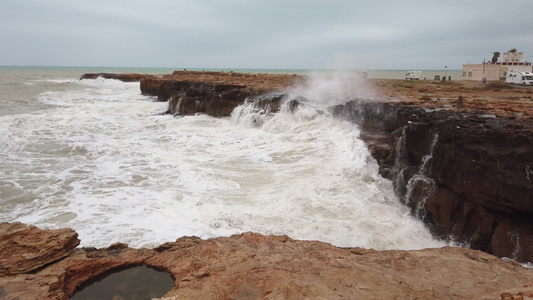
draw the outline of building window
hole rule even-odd
[[[469,71],[468,73],[468,77],[472,77],[472,71]]]

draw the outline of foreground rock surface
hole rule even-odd
[[[70,251],[80,244],[77,233],[71,229],[48,230],[44,231],[34,226],[30,226],[20,223],[0,223],[0,276],[6,276],[27,273],[35,270],[48,264],[56,261],[68,255]]]
[[[505,261],[480,251],[449,247],[414,251],[378,251],[355,248],[342,249],[323,242],[294,240],[284,236],[266,236],[254,233],[245,233],[238,235],[205,240],[194,237],[184,237],[153,249],[133,249],[124,244],[116,244],[104,249],[76,249],[71,251],[67,257],[32,272],[0,277],[0,299],[67,299],[73,295],[78,287],[88,280],[110,270],[143,264],[168,271],[175,280],[175,287],[160,299],[394,299],[499,299],[501,295],[515,295],[527,292],[533,278],[533,270],[524,268],[519,264]],[[12,241],[25,235],[15,236],[1,235],[2,240]],[[42,240],[54,231],[41,231]],[[42,244],[41,238],[35,237],[36,246]],[[24,248],[19,248],[17,255],[25,255]]]

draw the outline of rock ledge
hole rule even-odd
[[[7,275],[0,277],[0,299],[68,299],[84,282],[107,271],[141,264],[168,271],[175,280],[175,287],[161,299],[347,299],[355,297],[363,299],[497,299],[532,292],[533,271],[513,262],[508,262],[480,251],[450,247],[412,251],[378,251],[355,248],[342,249],[323,242],[294,240],[284,236],[266,236],[255,233],[244,233],[237,235],[204,240],[194,237],[183,237],[153,249],[133,249],[124,244],[115,244],[103,249],[73,249],[65,257],[50,264],[43,256],[43,267],[29,271],[18,270],[16,274]],[[54,230],[43,230],[18,223],[1,223],[0,228],[0,253],[4,253],[6,245],[17,243],[28,245],[42,245],[58,232]],[[70,244],[70,237],[57,238],[56,252],[63,257],[63,248]],[[11,251],[11,255],[24,256],[28,254],[25,248],[19,247],[17,252]],[[23,229],[14,234],[13,227]],[[73,233],[68,228],[59,231]]]

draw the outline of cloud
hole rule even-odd
[[[404,69],[411,68],[428,69],[441,68],[446,64],[452,69],[460,69],[462,64],[471,61],[481,61],[495,51],[503,52],[513,47],[533,56],[533,39],[529,22],[533,4],[530,0],[517,0],[502,13],[501,3],[496,1],[399,1],[385,0],[361,3],[356,1],[340,0],[329,2],[315,0],[271,1],[220,0],[191,1],[154,1],[124,0],[110,1],[97,0],[88,2],[61,0],[36,1],[24,0],[11,1],[0,0],[0,33],[6,42],[0,50],[0,65],[59,65],[226,68],[327,68]]]

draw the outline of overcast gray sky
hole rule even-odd
[[[533,0],[504,1],[424,0],[417,1],[379,0],[366,1],[344,0],[261,0],[104,0],[0,0],[0,65],[60,66],[155,67],[184,68],[354,69],[445,69],[461,69],[463,63],[478,63],[491,58],[494,51],[504,52],[512,48],[523,51],[527,61],[533,61]]]

